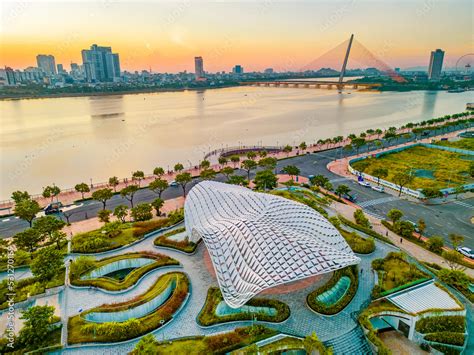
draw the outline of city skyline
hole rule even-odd
[[[194,1],[147,3],[131,8],[122,2],[99,3],[91,2],[86,8],[70,2],[56,2],[52,6],[46,2],[22,5],[9,1],[2,5],[4,14],[0,65],[20,69],[35,65],[36,55],[42,53],[54,55],[56,62],[68,67],[70,62],[81,63],[81,50],[97,42],[111,47],[121,55],[121,70],[133,71],[151,68],[154,72],[192,72],[194,68],[193,57],[202,56],[206,62],[206,72],[229,71],[238,63],[250,71],[262,71],[269,66],[278,71],[297,70],[348,38],[351,33],[392,67],[429,66],[429,52],[436,48],[446,50],[445,67],[452,66],[461,55],[471,52],[470,29],[472,25],[469,8],[470,2],[459,0],[457,6],[450,6],[447,2],[433,3],[416,2],[412,3],[387,1],[383,3],[345,1],[309,3],[303,2],[294,10],[289,3],[272,3],[262,2],[246,4],[246,10],[237,4],[208,2],[199,4]],[[399,23],[393,21],[389,29],[382,24],[395,15],[401,18]],[[127,11],[126,31],[122,21],[117,21]],[[453,14],[448,18],[443,15],[449,10]],[[56,20],[46,22],[51,16]],[[361,16],[368,22],[360,21]],[[79,23],[89,23],[85,27]],[[134,16],[139,11],[140,17]]]

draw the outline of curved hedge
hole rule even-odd
[[[172,265],[179,265],[178,261],[166,255],[149,252],[138,252],[136,253],[130,253],[106,258],[96,261],[83,259],[79,258],[71,264],[70,273],[70,281],[72,285],[79,286],[91,286],[100,288],[111,291],[117,291],[127,289],[133,285],[144,275],[150,271],[160,267]],[[116,280],[111,278],[103,277],[81,280],[80,277],[94,269],[119,260],[130,259],[134,258],[148,258],[156,260],[153,263],[139,267],[130,272],[122,281]],[[82,260],[84,261],[83,265],[77,265]]]
[[[146,293],[139,296],[134,299],[121,303],[109,305],[103,305],[69,318],[68,325],[68,344],[95,342],[103,343],[124,341],[129,340],[153,331],[172,319],[174,314],[179,310],[186,298],[189,292],[189,281],[186,275],[180,272],[172,272],[161,276],[156,283]],[[176,288],[168,300],[153,312],[141,318],[133,319],[123,322],[91,323],[82,318],[83,314],[95,311],[110,312],[127,308],[130,305],[146,301],[149,296],[153,294],[156,284],[161,283],[168,278],[175,276],[177,279]]]
[[[424,339],[428,341],[431,341],[446,344],[454,345],[459,346],[463,346],[465,339],[464,333],[452,332],[438,332],[436,333],[432,333],[425,335]]]
[[[434,316],[432,317],[426,317],[418,320],[415,327],[416,331],[424,334],[428,333],[445,332],[447,331],[452,332],[459,332],[464,333],[466,324],[465,323],[465,316]]]
[[[224,299],[220,290],[221,289],[214,287],[209,288],[205,303],[198,316],[197,320],[200,325],[209,326],[215,324],[236,321],[252,320],[252,316],[255,316],[257,320],[269,322],[281,322],[287,319],[290,315],[290,308],[284,303],[278,300],[263,298],[253,298],[246,303],[246,306],[263,307],[275,308],[278,313],[274,316],[262,313],[239,313],[223,316],[216,315],[216,309],[218,305]]]
[[[358,234],[354,232],[350,232],[343,229],[339,229],[341,234],[354,252],[361,254],[368,254],[372,253],[375,249],[375,243],[373,238],[366,239],[362,237]]]
[[[308,294],[307,299],[308,306],[313,310],[318,313],[329,315],[335,314],[339,312],[347,306],[356,294],[358,286],[358,272],[356,266],[350,266],[336,271],[335,271],[331,279],[324,285]],[[343,297],[334,304],[330,305],[325,305],[324,303],[318,302],[316,298],[321,294],[335,286],[339,279],[344,276],[349,277],[351,281],[348,289]]]
[[[180,241],[169,239],[170,236],[185,232],[185,227],[182,227],[166,233],[158,237],[154,241],[154,245],[166,247],[176,249],[188,253],[192,253],[196,250],[197,244],[187,239]]]

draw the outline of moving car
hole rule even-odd
[[[464,255],[465,256],[471,259],[474,259],[474,251],[471,249],[467,247],[457,247],[457,251]]]
[[[358,181],[358,184],[365,187],[369,187],[370,188],[371,186],[369,182],[365,181]]]
[[[413,225],[414,229],[415,232],[419,233],[420,230],[419,229],[417,223],[413,222],[409,220],[407,220],[407,222]]]
[[[44,209],[45,216],[46,215],[53,214],[62,212],[61,208],[63,207],[62,203],[60,202],[55,202],[48,204]]]
[[[354,193],[354,195],[347,194],[343,194],[342,196],[343,198],[352,202],[355,202],[357,198],[357,197]]]
[[[174,180],[168,185],[172,187],[177,187],[178,185],[178,183]]]
[[[372,189],[378,192],[379,192],[383,193],[384,191],[384,187],[382,186],[371,186]]]

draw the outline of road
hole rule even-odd
[[[427,205],[402,199],[395,195],[377,192],[369,188],[363,187],[352,180],[338,176],[327,170],[326,165],[332,160],[348,153],[339,148],[317,153],[303,155],[279,161],[277,168],[278,172],[286,165],[296,165],[300,170],[302,176],[322,174],[329,179],[335,188],[341,184],[347,185],[357,197],[357,203],[367,212],[383,219],[391,208],[400,209],[405,214],[404,218],[416,222],[421,218],[425,220],[427,227],[425,232],[426,236],[440,235],[447,241],[450,233],[457,233],[465,236],[465,245],[474,249],[474,238],[473,227],[470,220],[474,213],[474,198],[459,200],[440,205]],[[88,201],[76,206],[67,207],[68,213],[72,214],[68,221],[75,222],[96,216],[98,211],[102,208],[102,203],[95,201]],[[14,217],[0,218],[0,236],[5,237],[11,236],[28,227],[28,223]],[[134,205],[153,201],[158,195],[146,188],[138,191],[134,198]],[[182,195],[182,187],[169,187],[162,195],[162,199],[172,199]],[[124,204],[129,206],[129,201],[116,194],[111,200],[107,201],[107,209],[113,210],[117,205]],[[187,192],[195,184],[199,182],[198,178],[193,180],[187,187]],[[221,181],[226,179],[222,176],[218,175],[216,180]],[[245,171],[237,171],[236,174],[245,175]],[[360,151],[367,149],[362,147]],[[254,171],[250,177],[254,177]]]

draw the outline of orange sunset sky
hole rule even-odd
[[[194,71],[193,56],[204,56],[205,71],[230,71],[235,64],[241,64],[247,71],[260,70],[269,67],[279,70],[299,69],[347,39],[353,32],[359,41],[392,67],[428,66],[430,50],[441,48],[446,51],[445,66],[453,65],[460,56],[473,52],[472,2],[468,0],[378,1],[370,0],[322,1],[206,1],[190,0],[168,1],[124,1],[112,0],[90,1],[37,1],[29,2],[8,0],[1,3],[1,28],[0,67],[8,66],[18,69],[36,65],[36,54],[51,54],[69,70],[69,62],[82,63],[80,51],[94,43],[112,47],[113,51],[119,53],[122,70],[139,70],[151,68],[158,72]]]

